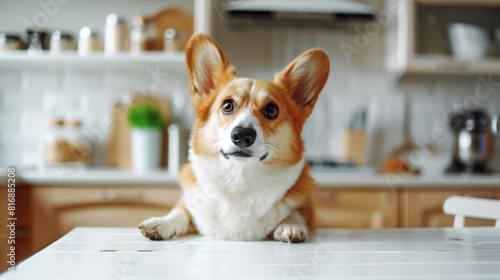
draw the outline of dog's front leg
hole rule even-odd
[[[181,235],[187,232],[191,219],[190,215],[185,206],[183,201],[178,204],[166,215],[162,217],[153,217],[146,220],[141,223],[138,227],[141,231],[144,236],[152,240],[162,240],[169,239],[173,237]]]
[[[291,243],[299,243],[305,241],[307,234],[307,227],[305,222],[301,215],[297,211],[293,211],[289,216],[279,223],[274,232],[274,238],[279,241]]]

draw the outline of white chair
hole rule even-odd
[[[495,227],[500,229],[500,200],[477,198],[473,197],[457,196],[449,196],[445,201],[443,205],[443,210],[445,214],[451,215],[455,215],[453,228],[463,228],[465,225],[465,217],[468,217],[484,219],[496,220]]]

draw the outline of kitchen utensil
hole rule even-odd
[[[365,133],[366,123],[367,110],[368,109],[364,108],[351,114],[347,130],[343,133],[342,140],[342,149],[341,158],[346,161],[353,161],[357,166],[362,165],[364,161],[366,142],[366,137]]]
[[[488,31],[484,28],[475,25],[464,23],[450,23],[449,28],[450,45],[453,55],[460,60],[479,60],[486,56],[489,46],[490,41]]]
[[[450,125],[455,135],[455,141],[453,151],[453,156],[452,163],[446,171],[449,173],[453,173],[466,171],[473,173],[489,173],[490,171],[487,166],[493,155],[494,149],[496,128],[498,127],[498,117],[494,118],[492,122],[487,113],[482,110],[478,109],[453,115],[450,119]]]
[[[37,42],[39,45],[41,50],[48,50],[50,46],[50,37],[46,31],[41,30],[27,29],[26,32],[26,39],[30,47],[32,42]],[[36,40],[33,40],[33,36],[36,34]]]
[[[30,54],[31,55],[40,53],[42,50],[42,44],[41,39],[39,33],[34,32],[30,37],[30,40],[28,50],[28,54]]]

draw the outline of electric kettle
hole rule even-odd
[[[489,162],[493,156],[495,143],[495,135],[498,135],[499,128],[498,115],[491,120],[487,113],[480,109],[476,109],[467,111],[451,116],[450,121],[450,126],[455,135],[455,139],[453,151],[453,161],[446,171],[449,173],[466,172],[475,173],[488,173],[492,171],[487,168]]]

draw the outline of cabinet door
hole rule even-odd
[[[0,198],[2,201],[0,211],[0,220],[6,222],[0,228],[0,272],[8,268],[9,266],[7,262],[10,258],[6,255],[10,253],[10,247],[15,246],[15,262],[16,264],[32,254],[31,234],[30,225],[31,218],[29,210],[30,194],[30,189],[28,186],[17,184],[15,187],[15,211],[14,209],[15,216],[11,216],[8,209],[8,191],[7,184],[4,186],[0,186]],[[11,232],[9,227],[6,226],[11,222],[15,222],[15,232]],[[15,238],[11,239],[11,244],[9,244],[9,238],[11,235]],[[16,218],[16,220],[7,220],[10,218]]]
[[[313,196],[313,201],[315,209],[315,228],[391,228],[397,226],[397,193],[392,191],[366,190],[349,190],[327,189],[317,189]]]
[[[180,190],[176,188],[136,188],[98,187],[63,187],[35,186],[33,190],[33,205],[32,209],[33,221],[33,246],[36,251],[42,249],[75,227],[80,226],[111,227],[135,227],[142,221],[153,216],[164,216],[176,204],[180,196]]]
[[[403,190],[400,196],[400,214],[399,225],[402,227],[453,227],[453,216],[447,215],[442,211],[443,204],[447,197],[454,195],[468,196],[486,198],[499,199],[499,192],[495,190],[440,190],[436,191],[428,190]],[[466,218],[466,226],[494,226],[494,221],[470,218]]]

